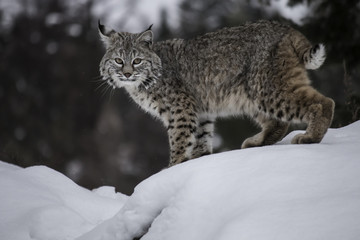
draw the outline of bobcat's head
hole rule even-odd
[[[161,76],[161,60],[152,49],[153,41],[153,34],[151,30],[151,25],[146,31],[136,34],[124,32],[118,32],[108,29],[99,23],[99,33],[106,48],[106,52],[100,63],[100,73],[103,79],[107,81],[108,84],[115,88],[126,87],[143,87],[147,89],[156,83],[156,80]]]

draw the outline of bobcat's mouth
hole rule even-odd
[[[119,75],[116,77],[120,80],[118,81],[130,83],[131,82],[135,82],[139,80],[140,80],[140,76],[138,74],[134,74],[128,77],[122,76],[123,75]]]
[[[120,88],[124,86],[125,85],[133,85],[137,80],[137,78],[133,76],[127,78],[118,74],[112,74],[108,80],[107,81],[107,82],[111,87],[116,88]]]
[[[121,78],[120,81],[125,82],[134,82],[137,80],[135,79],[125,79]]]
[[[113,78],[108,79],[107,82],[111,87],[116,88],[120,88],[126,85],[138,85],[145,88],[146,89],[148,89],[157,83],[157,78],[155,77],[140,78],[135,76],[132,76],[128,78],[121,76],[114,75]]]

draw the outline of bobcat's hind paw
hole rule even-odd
[[[241,149],[251,148],[254,147],[258,147],[263,145],[261,139],[258,139],[260,138],[254,136],[254,137],[247,138],[242,144]]]
[[[309,135],[305,133],[306,134],[298,134],[292,139],[291,143],[294,144],[305,144],[318,143],[322,140],[321,139],[315,138],[314,137]]]

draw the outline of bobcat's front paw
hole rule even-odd
[[[291,143],[294,144],[303,144],[318,143],[322,140],[320,139],[314,138],[314,137],[309,135],[305,133],[306,134],[298,134],[292,139]]]

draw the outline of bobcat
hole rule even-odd
[[[295,136],[292,140],[293,144],[320,143],[332,121],[334,110],[334,101],[324,96],[311,87],[306,69],[318,69],[325,61],[325,48],[322,44],[312,45],[300,32],[286,25],[269,21],[259,21],[241,26],[221,29],[189,40],[175,39],[154,43],[151,27],[144,32],[138,33],[117,32],[99,24],[99,33],[106,48],[106,52],[100,63],[100,72],[103,79],[114,88],[125,88],[134,101],[147,112],[160,119],[167,128],[170,146],[170,166],[177,164],[189,159],[212,153],[212,141],[215,117],[221,117],[246,114],[256,121],[262,128],[261,132],[245,140],[241,147],[246,148],[273,144],[282,139],[286,133],[290,122],[303,122],[308,124],[306,132]]]

